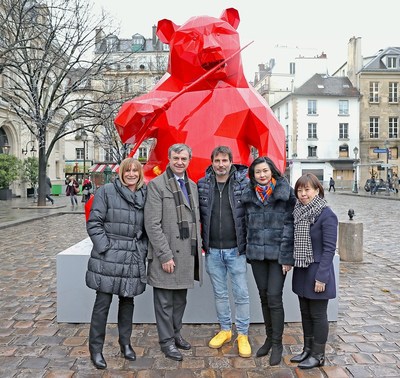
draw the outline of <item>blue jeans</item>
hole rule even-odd
[[[238,334],[248,335],[248,331],[250,319],[250,311],[249,298],[246,273],[247,269],[246,256],[238,254],[238,248],[228,249],[217,249],[211,248],[205,258],[206,270],[209,275],[213,288],[218,320],[221,326],[221,330],[230,330],[232,327],[232,319],[228,292],[227,273],[229,273],[235,305],[235,321]]]

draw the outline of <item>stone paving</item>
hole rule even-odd
[[[82,207],[71,209],[66,197],[56,198],[56,204],[45,209],[28,209],[30,200],[14,200],[0,203],[0,258],[0,377],[80,377],[195,378],[327,377],[331,378],[358,377],[400,377],[400,250],[398,237],[400,204],[397,197],[350,195],[337,192],[327,194],[328,201],[341,221],[346,221],[349,207],[355,210],[355,221],[364,223],[364,260],[360,263],[341,262],[339,284],[339,321],[330,323],[330,333],[326,353],[326,366],[302,371],[289,361],[291,355],[301,350],[301,327],[299,323],[286,323],[284,335],[284,358],[279,366],[269,367],[268,357],[243,359],[237,356],[237,346],[233,341],[219,350],[208,349],[207,342],[218,328],[217,324],[197,325],[184,325],[183,334],[192,344],[192,350],[184,352],[184,362],[176,362],[166,359],[159,350],[156,330],[153,324],[135,324],[131,342],[138,356],[137,362],[129,362],[120,357],[118,350],[117,331],[115,324],[108,325],[104,354],[109,368],[104,371],[96,370],[89,361],[87,342],[88,324],[76,324],[56,323],[56,254],[87,237]],[[263,325],[253,323],[250,328],[250,340],[254,352],[264,341]]]

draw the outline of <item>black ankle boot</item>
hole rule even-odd
[[[125,345],[120,345],[121,352],[124,358],[131,361],[135,361],[136,359],[136,354],[131,345],[129,344]]]
[[[283,350],[283,348],[282,343],[278,344],[273,343],[272,345],[272,349],[271,353],[270,360],[269,359],[270,366],[274,366],[279,364],[281,361]]]
[[[90,354],[91,360],[94,365],[97,369],[105,369],[107,366],[106,362],[101,352],[97,353],[93,353],[91,352]]]
[[[313,344],[314,337],[304,337],[304,345],[302,353],[299,354],[294,356],[290,359],[290,362],[297,363],[299,363],[303,361],[310,356]]]
[[[272,343],[271,338],[267,337],[265,340],[264,344],[260,347],[256,353],[256,357],[259,357],[266,356],[269,352],[272,346]]]
[[[316,367],[323,366],[325,361],[325,344],[318,344],[314,343],[313,346],[312,350],[311,355],[298,365],[299,368],[304,369],[310,369]]]

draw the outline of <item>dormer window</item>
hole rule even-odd
[[[388,56],[387,59],[387,64],[386,64],[388,69],[394,69],[398,68],[398,58],[395,56]]]

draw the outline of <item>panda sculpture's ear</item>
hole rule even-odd
[[[162,42],[168,44],[169,44],[170,40],[171,40],[172,36],[178,28],[178,26],[171,21],[167,19],[163,19],[158,22],[157,31],[157,35]]]
[[[234,8],[229,8],[225,10],[224,10],[220,18],[225,21],[227,22],[236,30],[239,25],[240,21],[239,12]]]

